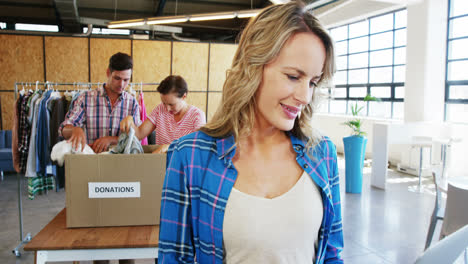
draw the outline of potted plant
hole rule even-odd
[[[367,141],[366,132],[361,130],[363,121],[358,117],[360,112],[363,110],[364,106],[358,106],[356,101],[351,107],[351,113],[354,118],[344,123],[343,124],[351,128],[352,132],[350,136],[343,138],[345,159],[346,190],[346,192],[353,193],[361,193],[362,189],[362,182],[365,153]],[[364,101],[379,101],[381,100],[368,94],[364,97]]]

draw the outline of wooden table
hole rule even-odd
[[[35,236],[24,248],[24,250],[36,252],[35,259],[35,263],[39,264],[43,264],[47,261],[72,261],[95,260],[128,259],[156,259],[158,252],[159,226],[155,225],[151,226],[102,227],[92,228],[66,228],[66,209],[64,209]]]

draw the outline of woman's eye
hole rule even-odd
[[[287,75],[288,79],[295,81],[299,79],[299,77],[291,75]]]

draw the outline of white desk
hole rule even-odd
[[[450,129],[448,125],[440,124],[418,122],[416,123],[395,124],[383,123],[374,123],[373,127],[372,148],[372,162],[371,185],[381,189],[386,189],[387,169],[389,145],[392,144],[411,144],[413,136],[422,136],[436,138],[450,138]]]

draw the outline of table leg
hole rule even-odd
[[[423,165],[422,167],[423,157],[423,149],[424,148],[420,147],[420,152],[419,169],[418,176],[419,178],[418,187],[421,191],[422,185],[421,179],[422,175],[422,169]]]
[[[43,251],[36,251],[36,264],[45,264],[48,259],[48,255],[47,252]]]

